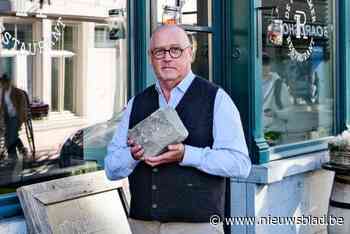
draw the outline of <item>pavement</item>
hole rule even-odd
[[[50,176],[63,173],[62,169],[59,164],[59,157],[60,149],[66,139],[71,135],[86,125],[86,123],[81,123],[83,124],[71,127],[55,128],[50,128],[49,130],[41,129],[36,131],[35,124],[33,124],[34,132],[34,137],[36,149],[35,155],[31,154],[30,149],[24,129],[24,127],[20,133],[20,137],[28,150],[27,154],[18,153],[18,158],[13,158],[7,156],[0,158],[0,194],[2,189],[6,189],[6,185],[13,184],[10,187],[16,186],[16,184],[29,180]],[[83,162],[78,162],[77,164],[83,164]]]

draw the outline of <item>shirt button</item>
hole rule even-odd
[[[152,171],[156,173],[157,171],[158,173],[158,168],[153,168],[153,170]]]
[[[152,208],[157,208],[157,204],[152,204]]]
[[[157,188],[157,186],[156,185],[152,185],[152,190],[156,190]]]

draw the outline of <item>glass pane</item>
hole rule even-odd
[[[10,49],[14,48],[15,44],[13,38],[15,38],[15,25],[13,24],[4,23],[3,25],[5,30],[2,34],[3,34],[2,43],[4,49]]]
[[[96,25],[95,28],[95,48],[114,48],[115,46],[115,41],[109,39],[109,29],[107,26],[101,25]]]
[[[0,57],[0,76],[6,74],[7,76],[12,78],[14,65],[14,59],[11,57]]]
[[[21,49],[26,48],[27,51],[28,49],[29,43],[32,43],[32,24],[17,24],[17,39],[21,42],[19,46],[18,45],[18,49],[23,48]],[[24,44],[26,45],[23,45]]]
[[[321,1],[311,1],[297,0],[291,1],[263,0],[263,6],[277,6],[276,10],[263,11],[262,18],[262,46],[263,70],[262,75],[263,111],[263,118],[265,138],[272,145],[278,145],[314,139],[332,135],[334,122],[333,118],[334,110],[334,67],[335,61],[334,50],[335,46],[334,33],[334,1],[329,0]]]
[[[54,111],[59,111],[59,87],[60,71],[59,73],[60,67],[60,60],[57,58],[53,58],[52,61],[51,85],[51,110]]]
[[[161,24],[163,21],[163,17],[165,17],[164,10],[165,6],[180,6],[181,10],[180,21],[181,24],[199,26],[212,26],[211,14],[212,15],[212,0],[189,0],[185,1],[177,0],[158,0],[151,3],[155,5],[153,9],[156,9],[156,12],[152,13],[153,17],[157,17],[156,23]]]
[[[12,76],[28,73],[27,81],[29,93],[33,92],[33,100],[31,104],[33,133],[36,149],[35,155],[31,149],[32,145],[25,134],[19,134],[25,148],[18,143],[16,152],[18,157],[11,160],[0,154],[0,193],[14,192],[18,186],[70,175],[85,173],[102,169],[103,161],[106,154],[106,148],[111,139],[120,120],[118,114],[126,104],[127,94],[128,46],[126,37],[111,41],[111,45],[102,49],[94,48],[95,27],[100,26],[100,22],[92,22],[93,19],[101,18],[101,11],[107,15],[109,10],[117,8],[127,9],[127,0],[105,0],[96,1],[92,4],[78,0],[73,9],[52,3],[50,7],[50,12],[55,15],[62,16],[63,33],[58,37],[53,50],[43,50],[40,55],[38,49],[34,56],[20,57],[18,52],[8,53],[18,55],[17,63],[11,58],[0,58],[0,73],[4,71]],[[45,30],[50,23],[50,19],[43,20],[30,17],[27,19],[32,21],[32,27],[21,26],[16,29],[16,25],[23,24],[23,18],[6,17],[5,23],[10,35],[18,35],[26,42],[31,40],[38,44],[44,38],[49,38],[55,30],[56,19],[51,21],[51,32]],[[75,13],[85,9],[91,16],[88,21]],[[127,26],[127,16],[123,15],[123,26]],[[109,31],[105,28],[103,34],[108,35]],[[65,21],[65,15],[73,16]],[[32,28],[37,28],[34,34]],[[51,63],[51,67],[44,67]],[[0,145],[4,141],[0,138]],[[50,110],[46,111],[49,104]],[[52,35],[51,39],[56,40]]]
[[[57,21],[52,21],[51,33],[52,43],[52,49],[55,50],[67,50],[72,51],[73,49],[73,27],[69,25],[64,25],[64,27]]]
[[[74,112],[73,101],[74,101],[73,97],[74,99],[73,93],[74,95],[74,85],[73,68],[74,70],[73,63],[73,58],[66,58],[65,61],[65,69],[64,88],[64,110]]]
[[[18,50],[30,50],[30,46],[32,45],[32,24],[14,23],[5,23],[3,24],[5,31],[2,33],[3,37],[2,44],[4,49],[11,49],[15,47]]]
[[[74,49],[73,31],[73,27],[70,26],[66,26],[64,29],[64,48],[63,48],[64,50],[73,51]]]
[[[188,34],[193,46],[194,58],[192,65],[192,69],[195,74],[200,76],[211,81],[213,80],[212,77],[213,73],[212,68],[212,35],[207,33],[200,33],[196,32],[194,33],[190,33]]]
[[[51,28],[52,31],[50,32],[52,33],[51,37],[52,43],[52,50],[62,50],[63,40],[64,29],[60,26],[56,23],[58,22],[53,22],[53,24]]]

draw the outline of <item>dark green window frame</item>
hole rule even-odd
[[[340,53],[339,72],[339,76],[344,78],[341,83],[342,91],[340,94],[343,98],[340,104],[341,108],[340,112],[341,128],[340,130],[349,129],[350,127],[350,2],[346,0],[341,0],[339,4],[339,15],[340,19],[339,26],[339,45],[341,46],[339,49]]]
[[[329,137],[286,145],[282,145],[277,147],[269,147],[264,137],[261,117],[262,109],[262,100],[259,98],[261,94],[261,83],[260,79],[262,58],[260,45],[261,39],[260,35],[261,25],[260,14],[261,0],[250,1],[238,0],[234,0],[226,3],[226,9],[229,9],[227,15],[227,29],[230,33],[225,42],[225,47],[230,48],[226,57],[229,64],[226,68],[227,89],[231,91],[230,93],[240,111],[248,145],[253,163],[258,164],[266,163],[270,161],[318,151],[326,150]],[[334,119],[335,123],[334,136],[347,128],[347,124],[350,124],[350,95],[349,91],[350,86],[349,67],[350,55],[349,51],[350,19],[349,21],[350,6],[349,2],[345,0],[336,0],[336,17],[335,21],[336,27],[336,57],[337,61],[335,82],[336,86],[335,98],[336,102],[335,114]]]
[[[128,97],[130,98],[143,90],[154,82],[154,78],[152,74],[149,58],[147,53],[151,32],[150,14],[151,10],[151,0],[139,1],[132,0],[134,1],[130,1],[130,12],[129,31],[131,36],[130,39],[129,49],[130,53],[129,60],[130,67],[129,65]],[[222,45],[223,37],[223,19],[222,14],[223,6],[225,1],[213,1],[212,6],[212,20],[213,18],[212,26],[208,27],[202,26],[188,26],[184,25],[185,31],[211,33],[213,37],[213,80],[215,83],[225,87],[224,70],[224,65],[222,64],[222,60],[224,51]]]

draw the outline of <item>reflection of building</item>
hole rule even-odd
[[[50,110],[55,116],[70,113],[80,118],[93,122],[106,120],[111,117],[114,110],[120,110],[125,100],[126,82],[126,67],[125,60],[119,57],[125,55],[126,43],[122,40],[110,42],[107,38],[108,32],[105,19],[108,15],[108,9],[112,8],[116,2],[112,0],[108,1],[53,1],[50,6],[45,5],[41,12],[49,17],[45,18],[31,17],[37,15],[39,4],[28,1],[18,1],[13,0],[0,3],[0,10],[11,16],[19,12],[29,16],[20,18],[10,17],[2,17],[3,39],[1,54],[1,67],[14,78],[17,86],[29,91],[31,99],[38,99],[50,105]],[[62,21],[57,20],[59,16],[64,16]],[[17,43],[13,38],[17,39],[21,42]]]

